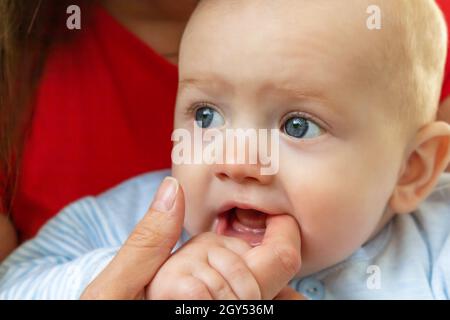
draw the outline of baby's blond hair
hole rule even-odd
[[[383,29],[396,31],[390,37],[383,37],[384,50],[380,50],[387,56],[379,60],[380,64],[377,71],[383,72],[390,78],[386,79],[390,90],[396,91],[399,96],[399,118],[407,123],[413,124],[411,128],[416,128],[436,119],[443,79],[447,50],[447,29],[444,17],[434,0],[377,0],[383,13]]]

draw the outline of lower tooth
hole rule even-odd
[[[233,229],[239,232],[244,232],[256,234],[263,234],[265,231],[265,229],[261,228],[251,228],[246,226],[241,223],[236,219],[232,222],[232,225]]]

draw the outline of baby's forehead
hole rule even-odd
[[[190,46],[197,48],[202,45],[202,50],[196,50],[195,55],[203,54],[209,58],[213,55],[227,55],[231,52],[240,52],[242,57],[250,60],[260,56],[270,50],[273,54],[272,60],[285,55],[291,55],[304,60],[306,64],[308,59],[328,58],[336,63],[344,64],[351,68],[372,65],[377,61],[367,62],[372,59],[378,60],[390,58],[387,53],[379,54],[373,54],[382,50],[394,50],[386,47],[384,39],[398,37],[395,30],[380,30],[373,32],[366,26],[371,15],[366,12],[369,6],[365,0],[330,1],[326,0],[309,1],[303,0],[254,0],[238,1],[208,0],[202,2],[187,29],[183,49]]]
[[[382,39],[386,33],[382,30],[378,33],[371,33],[367,26],[367,6],[363,5],[364,0],[358,2],[359,6],[349,6],[347,1],[258,0],[236,1],[209,0],[202,2],[187,29],[181,50],[180,65],[181,76],[203,73],[213,70],[234,84],[241,76],[243,84],[249,84],[248,80],[275,83],[280,86],[286,83],[308,84],[312,87],[339,87],[343,80],[355,87],[376,77],[373,66],[380,64],[386,54],[373,54],[378,51],[377,46],[384,46]],[[337,16],[335,12],[346,12]]]
[[[194,26],[219,32],[224,30],[223,26],[237,26],[242,32],[253,31],[255,37],[264,36],[269,30],[275,33],[291,36],[307,31],[311,33],[318,32],[322,34],[333,33],[336,39],[344,38],[359,32],[373,29],[373,19],[384,15],[387,19],[392,20],[386,15],[401,14],[401,6],[392,4],[403,0],[390,1],[380,0],[371,1],[367,0],[276,0],[202,0],[193,16]],[[352,38],[351,41],[361,41],[365,38]],[[258,28],[263,28],[264,33],[258,33]],[[242,33],[235,34],[238,38]],[[381,4],[375,6],[373,2]],[[390,30],[390,34],[396,30]]]

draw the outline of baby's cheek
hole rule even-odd
[[[209,183],[206,178],[207,174],[204,167],[200,165],[172,165],[172,174],[179,182],[183,189],[185,201],[185,212],[184,227],[190,235],[195,235],[208,230],[206,224],[208,220],[205,216],[207,209],[207,203],[205,203],[205,199]]]
[[[294,205],[294,215],[299,223],[300,227],[302,243],[301,247],[302,261],[302,272],[311,273],[330,266],[344,259],[350,255],[363,244],[372,231],[378,220],[376,211],[366,205],[367,201],[363,191],[359,193],[355,190],[347,188],[344,183],[340,185],[328,183],[315,186],[313,182],[303,181],[305,182],[295,190],[300,190],[291,195],[291,200]]]
[[[361,221],[349,219],[345,213],[341,217],[329,216],[323,215],[317,218],[307,218],[303,220],[304,222],[301,227],[301,237],[302,241],[301,252],[303,264],[302,265],[303,272],[309,273],[313,273],[333,265],[343,260],[349,256],[362,245],[372,229],[370,225],[365,221]],[[334,215],[339,215],[339,212],[334,211]]]

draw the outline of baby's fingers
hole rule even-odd
[[[248,244],[248,243],[241,239],[232,237],[223,236],[222,241],[223,239],[223,244],[225,248],[229,249],[235,253],[240,256],[242,256],[250,250],[253,248]]]
[[[210,294],[214,300],[237,300],[238,298],[233,291],[230,286],[220,273],[208,265],[202,268],[197,271],[193,272],[193,276],[197,278],[203,282],[208,288]]]
[[[190,275],[182,275],[174,274],[169,277],[158,279],[158,278],[150,284],[147,294],[147,299],[152,300],[211,300],[213,299],[206,285],[200,280]]]
[[[239,255],[232,251],[224,248],[213,248],[215,249],[208,252],[208,260],[211,267],[218,271],[229,285],[239,300],[257,300],[261,299],[261,295],[259,286],[254,276],[244,261]]]

